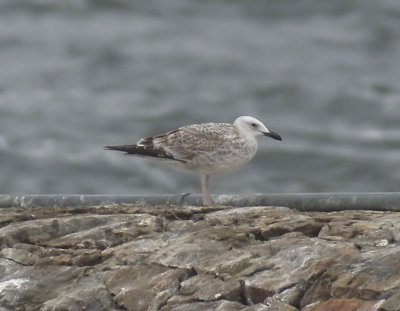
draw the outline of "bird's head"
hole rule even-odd
[[[280,135],[268,129],[262,122],[255,118],[250,116],[240,116],[234,121],[234,125],[242,132],[251,136],[256,137],[262,135],[270,137],[276,140],[280,140],[281,141],[282,139]]]

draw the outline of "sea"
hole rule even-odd
[[[122,195],[200,193],[199,176],[176,172],[147,160],[104,150],[102,146],[135,143],[142,137],[163,133],[187,124],[209,122],[231,122],[240,115],[255,116],[284,138],[282,142],[266,138],[259,139],[259,150],[252,161],[235,173],[210,179],[213,194],[320,192],[379,192],[400,191],[400,0],[265,0],[261,1],[219,0],[0,0],[0,193],[13,195],[36,194],[105,194]]]

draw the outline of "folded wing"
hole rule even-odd
[[[215,128],[215,124],[202,124],[200,125],[193,125],[182,127],[176,130],[163,134],[140,139],[137,144],[114,146],[106,146],[105,149],[125,152],[128,154],[154,158],[165,159],[179,161],[184,163],[191,160],[203,152],[209,152],[210,150],[214,150],[227,142],[226,138],[224,139],[220,132],[224,128],[218,129]],[[222,127],[231,126],[227,124],[220,124]]]

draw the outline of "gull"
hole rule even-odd
[[[257,152],[257,142],[256,138],[260,136],[266,136],[281,141],[282,139],[280,135],[268,129],[262,122],[255,118],[250,116],[240,116],[234,120],[233,124],[227,123],[207,123],[187,125],[166,133],[154,136],[142,138],[135,144],[111,146],[105,146],[105,149],[110,150],[122,151],[130,155],[140,156],[146,158],[159,162],[176,170],[199,174],[201,175],[202,200],[204,206],[212,205],[209,180],[210,176],[230,173],[238,169],[251,160]]]

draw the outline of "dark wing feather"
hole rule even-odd
[[[155,148],[153,147],[134,144],[131,145],[107,146],[105,146],[105,149],[110,150],[121,151],[131,155],[136,155],[155,158],[159,158],[179,161],[182,162],[186,162],[175,158],[164,150],[160,148]]]

